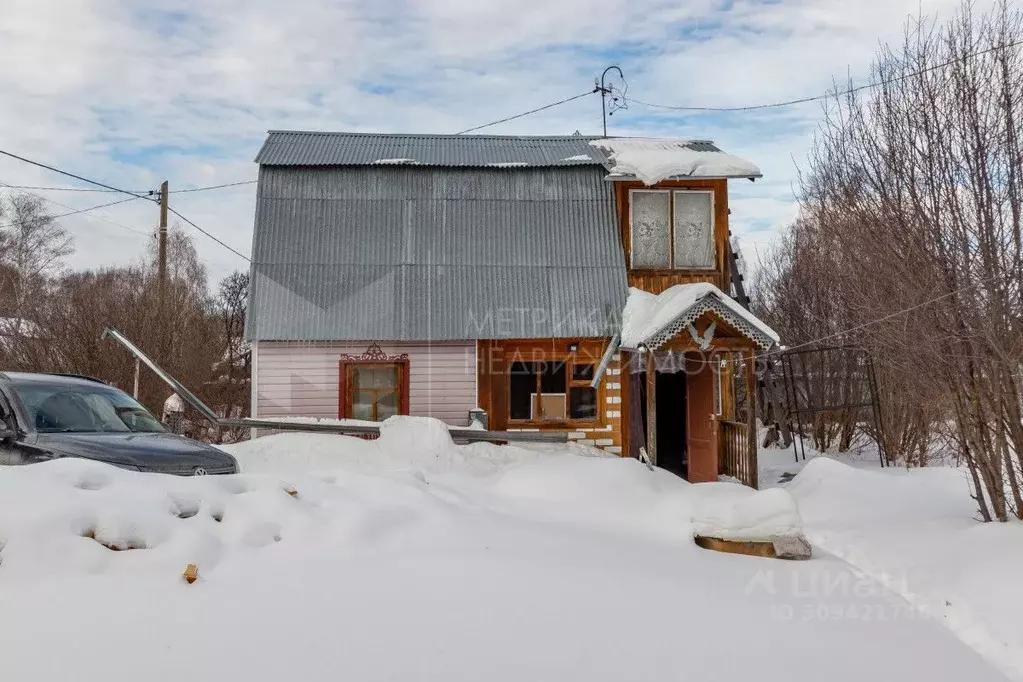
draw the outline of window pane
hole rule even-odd
[[[712,212],[712,194],[708,192],[696,192],[676,191],[674,195],[674,247],[676,268],[713,268],[715,264],[715,253]]]
[[[669,237],[669,217],[668,213],[669,197],[668,192],[632,191],[631,195],[631,267],[636,268],[670,268]]]
[[[373,420],[373,411],[375,395],[373,391],[357,390],[353,392],[352,402],[351,417],[355,419],[366,420]]]
[[[356,388],[396,388],[398,384],[398,367],[394,365],[367,366],[354,366],[354,384]]]
[[[377,404],[377,420],[382,421],[391,416],[398,414],[398,396],[397,392],[391,392],[380,395]]]
[[[558,420],[565,419],[567,414],[565,397],[567,373],[566,363],[562,361],[541,363],[539,367],[542,393],[541,400],[542,409],[540,417],[547,420]]]
[[[592,381],[594,374],[594,365],[590,364],[575,364],[572,368],[572,379],[575,381]]]
[[[566,417],[566,398],[564,392],[560,393],[545,393],[541,395],[542,419],[547,420],[564,420]]]
[[[564,394],[566,386],[566,364],[563,360],[562,362],[552,362],[540,363],[541,383],[541,391],[544,393],[553,393]]]
[[[596,419],[597,415],[597,390],[590,387],[571,387],[569,394],[569,403],[570,417],[573,419]]]
[[[532,403],[536,388],[536,363],[516,362],[511,365],[509,372],[510,395],[509,414],[510,419],[530,419],[532,415]]]

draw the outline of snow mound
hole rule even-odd
[[[1023,680],[1023,628],[1019,616],[1023,599],[1017,575],[1023,563],[1023,522],[979,523],[966,470],[949,467],[862,469],[820,455],[807,462],[800,473],[786,486],[798,502],[807,536],[815,546],[843,559],[863,574],[896,593],[912,605],[912,614],[923,614],[942,624],[1012,679]]]
[[[516,464],[534,461],[557,454],[569,454],[591,457],[620,459],[614,455],[595,448],[571,444],[526,443],[496,445],[485,441],[462,445],[453,442],[447,425],[439,420],[424,417],[396,416],[380,423],[380,437],[372,440],[342,435],[310,433],[283,433],[220,447],[237,458],[242,472],[257,473],[327,472],[340,469],[361,472],[415,472],[433,475],[445,474],[471,476],[491,475]]]
[[[808,461],[799,473],[786,487],[796,498],[801,506],[813,510],[814,517],[819,521],[845,525],[881,522],[888,520],[931,522],[938,519],[973,519],[975,512],[965,471],[941,467],[912,470],[893,468],[882,471],[857,468],[828,457],[819,456]]]
[[[722,490],[720,494],[703,496],[694,506],[692,517],[692,528],[694,535],[727,540],[751,542],[769,542],[779,538],[799,536],[802,531],[802,523],[796,501],[788,491],[778,488],[761,491],[756,491],[733,484],[723,483],[709,485],[728,486],[728,490]]]
[[[759,167],[749,161],[713,148],[708,142],[681,139],[635,138],[606,138],[591,141],[590,144],[604,150],[613,165],[611,171],[618,176],[635,177],[650,186],[668,178],[686,177],[701,178],[756,178],[762,175]]]
[[[455,445],[445,424],[440,420],[424,417],[392,416],[380,424],[380,435],[375,444],[383,451],[397,455],[416,452],[419,458],[434,458],[439,459],[453,450]]]

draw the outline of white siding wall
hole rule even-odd
[[[371,342],[277,342],[261,341],[258,345],[258,359],[254,358],[256,376],[253,385],[257,390],[255,416],[262,418],[293,416],[337,418],[339,394],[339,358],[341,354],[362,355]],[[381,349],[389,355],[406,353],[409,357],[409,407],[411,415],[436,417],[454,425],[468,425],[468,410],[475,406],[476,394],[475,341],[435,343],[380,343]]]

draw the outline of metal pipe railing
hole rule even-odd
[[[261,419],[224,419],[192,393],[181,383],[160,367],[140,349],[116,329],[108,327],[104,330],[102,338],[112,338],[123,346],[139,361],[147,366],[177,394],[217,428],[249,428],[285,431],[313,432],[358,435],[380,435],[379,426],[337,423],[307,423]],[[534,442],[566,443],[569,435],[564,432],[518,431],[494,431],[452,427],[449,431],[453,440],[472,441]]]

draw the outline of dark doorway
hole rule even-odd
[[[656,376],[657,462],[658,466],[686,479],[688,474],[686,414],[686,373],[681,371],[673,373],[658,372]]]

